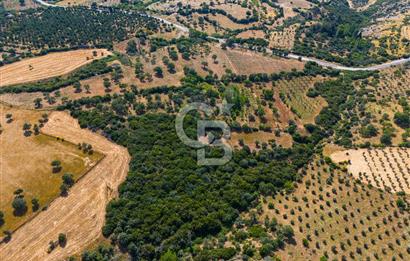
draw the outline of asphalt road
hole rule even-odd
[[[311,57],[302,56],[295,54],[290,53],[286,57],[290,59],[295,59],[308,62],[315,62],[321,66],[339,70],[350,71],[372,71],[381,70],[400,65],[410,62],[410,58],[404,58],[391,61],[381,64],[365,67],[353,67],[345,66],[335,63],[330,62],[323,60],[318,59]],[[177,29],[184,33],[189,33],[189,28],[183,25],[174,23],[174,22],[165,19],[155,15],[147,14],[146,15],[156,19],[162,22],[167,24],[172,25]],[[51,7],[65,8],[64,7],[48,3],[42,0],[34,0],[34,1],[44,6]],[[209,36],[209,39],[216,40],[220,43],[225,42],[225,39],[219,39]]]

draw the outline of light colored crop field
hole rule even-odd
[[[27,137],[24,134],[23,127],[24,123],[39,124],[38,120],[42,118],[43,112],[10,108],[0,104],[1,116],[0,122],[3,130],[0,136],[0,160],[1,164],[0,168],[0,210],[4,212],[5,216],[5,224],[0,227],[1,231],[8,230],[14,230],[32,216],[33,212],[31,202],[32,198],[38,198],[40,205],[40,209],[46,206],[60,194],[60,186],[62,183],[62,175],[65,173],[72,173],[75,180],[82,176],[102,158],[102,154],[95,152],[91,154],[85,153],[75,145],[66,141],[58,140],[54,137],[48,136],[43,134],[35,135],[34,133]],[[22,189],[27,205],[27,212],[20,216],[13,215],[12,203],[15,197],[14,192],[18,189]],[[62,169],[59,173],[53,173],[51,162],[58,159],[61,163]],[[6,114],[11,114],[13,121],[7,124]]]
[[[66,74],[84,65],[92,62],[93,60],[105,57],[112,53],[105,49],[82,49],[72,51],[51,53],[46,55],[27,59],[8,65],[0,67],[0,86],[12,85],[42,80]],[[92,55],[95,50],[96,56]]]
[[[275,57],[264,56],[255,52],[236,49],[232,50],[220,50],[218,56],[225,60],[226,59],[228,63],[227,67],[230,67],[239,74],[266,73],[271,73],[283,71],[291,71],[292,69],[303,70],[304,64],[305,63],[294,60],[283,59]]]
[[[396,148],[376,149],[364,149],[343,151],[332,154],[331,157],[335,162],[347,162],[347,168],[353,175],[357,179],[381,189],[393,192],[404,192],[410,195],[410,150],[408,149],[394,147]]]
[[[62,138],[75,144],[85,142],[92,145],[95,150],[102,153],[106,156],[73,186],[66,197],[59,197],[50,204],[46,210],[40,213],[13,233],[11,240],[6,244],[0,244],[0,260],[4,261],[27,260],[40,260],[44,261],[65,260],[70,256],[82,253],[86,247],[102,236],[101,231],[105,221],[106,205],[112,198],[117,196],[118,185],[124,181],[128,171],[130,156],[125,148],[112,143],[102,136],[88,130],[81,129],[77,121],[64,112],[52,112],[46,125],[42,130],[46,134]],[[50,241],[56,242],[59,234],[64,232],[67,236],[67,244],[63,247],[56,247],[51,253],[47,253]],[[18,154],[20,162],[24,160],[29,161],[29,157],[25,158]],[[77,157],[67,155],[69,160]]]
[[[306,96],[307,91],[314,86],[315,83],[325,80],[321,77],[301,77],[296,79],[288,80],[281,80],[275,83],[275,87],[280,94],[280,99],[305,123],[313,123],[315,118],[322,109],[327,103],[322,97],[312,98]]]

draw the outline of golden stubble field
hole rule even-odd
[[[104,156],[96,151],[92,154],[84,153],[73,144],[66,141],[58,140],[54,137],[42,134],[35,135],[34,133],[27,137],[24,134],[23,127],[24,123],[39,124],[38,120],[43,119],[43,115],[49,113],[45,112],[12,108],[0,104],[0,121],[2,128],[2,132],[0,136],[0,210],[4,212],[5,216],[5,222],[0,228],[1,231],[9,230],[12,231],[29,219],[37,211],[33,211],[31,200],[34,198],[38,199],[40,206],[39,212],[53,200],[60,195],[60,186],[62,183],[62,175],[65,173],[71,173],[76,181],[96,164]],[[22,188],[24,197],[27,203],[27,212],[22,216],[13,214],[13,210],[12,203],[15,197],[14,192]],[[62,169],[59,173],[53,173],[51,162],[58,159],[61,163]],[[9,124],[6,117],[10,113],[12,120]]]
[[[12,85],[42,80],[58,76],[64,75],[82,66],[92,62],[93,60],[105,57],[112,53],[105,49],[81,49],[72,51],[51,53],[46,55],[27,59],[1,67],[0,68],[0,87],[3,86]]]
[[[67,141],[77,144],[83,142],[93,145],[94,150],[102,153],[105,157],[73,186],[66,197],[59,197],[50,204],[46,211],[42,211],[34,218],[14,232],[11,239],[7,244],[0,244],[0,260],[63,260],[68,257],[82,252],[88,246],[101,237],[101,230],[105,220],[105,209],[107,204],[112,198],[117,196],[118,185],[123,182],[127,174],[130,158],[126,149],[112,143],[102,136],[87,130],[81,129],[77,121],[64,112],[52,112],[49,116],[49,120],[42,130],[44,134],[62,138]],[[67,237],[67,244],[63,247],[59,247],[48,253],[49,242],[57,240],[59,233],[65,233]]]

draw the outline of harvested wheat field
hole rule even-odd
[[[354,177],[364,182],[387,191],[396,192],[404,192],[408,194],[410,193],[410,149],[392,147],[391,148],[379,149],[368,149],[350,150],[338,152],[331,155],[332,160],[339,163],[346,163],[348,171],[352,173]]]
[[[0,260],[6,261],[11,260],[62,260],[67,257],[81,252],[86,247],[95,240],[100,237],[105,218],[105,210],[107,202],[117,195],[117,187],[125,178],[128,171],[128,165],[130,157],[126,149],[112,143],[105,138],[88,130],[80,129],[78,122],[64,112],[53,112],[49,117],[49,121],[42,130],[46,134],[62,138],[73,143],[86,142],[93,145],[94,149],[106,155],[100,162],[70,189],[68,196],[57,198],[46,210],[39,213],[36,217],[13,233],[11,241],[0,245]],[[51,253],[47,253],[50,241],[56,241],[59,233],[66,233],[68,242],[64,248],[60,247],[54,249]]]
[[[82,49],[72,51],[51,53],[46,55],[27,59],[8,65],[0,67],[0,86],[12,85],[42,80],[66,74],[86,64],[90,63],[95,59],[99,59],[107,56],[112,53],[105,49]]]
[[[274,73],[282,71],[290,71],[293,69],[299,70],[303,70],[304,66],[304,63],[299,61],[267,56],[264,56],[260,54],[255,52],[238,49],[232,49],[224,50],[220,49],[215,51],[219,58],[222,62],[226,61],[227,67],[231,69],[235,73],[241,74],[264,73]]]
[[[2,127],[0,138],[0,160],[1,164],[0,175],[0,210],[4,212],[5,216],[5,222],[0,228],[3,231],[8,230],[12,231],[25,222],[42,208],[47,206],[51,201],[60,195],[60,187],[62,183],[62,177],[64,173],[72,173],[74,180],[78,179],[90,169],[102,158],[102,154],[95,152],[91,154],[85,153],[74,144],[45,135],[35,131],[34,126],[36,124],[41,127],[40,121],[45,122],[47,113],[43,112],[11,108],[0,104],[1,114],[0,122]],[[27,204],[27,208],[19,212],[13,210],[12,203],[16,195],[13,193],[19,189],[23,189],[22,194]],[[51,164],[55,160],[61,161],[61,170],[54,173]],[[31,202],[34,198],[38,200],[40,206],[33,208]],[[25,123],[30,123],[33,127],[26,131],[22,130]]]

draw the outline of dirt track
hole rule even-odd
[[[64,112],[53,112],[46,126],[42,129],[44,133],[63,138],[74,143],[85,142],[92,144],[95,149],[105,154],[105,158],[71,189],[67,197],[61,197],[55,200],[46,211],[42,212],[32,220],[24,225],[14,233],[10,242],[0,245],[0,260],[5,261],[11,260],[16,261],[25,260],[61,260],[69,256],[80,252],[89,244],[100,236],[105,217],[105,208],[108,201],[117,195],[117,188],[127,175],[130,157],[126,149],[110,142],[98,134],[80,128],[77,121]],[[64,248],[58,247],[51,253],[46,253],[51,240],[56,241],[59,233],[65,233],[67,237],[67,244]]]

